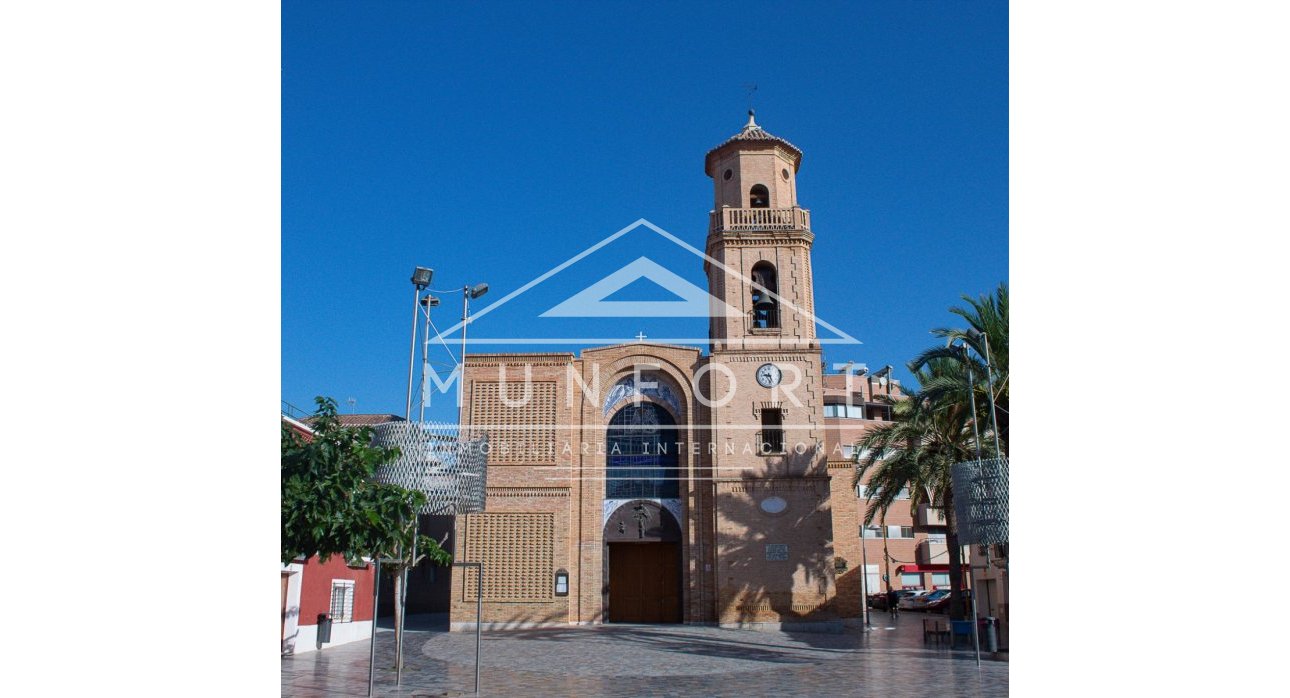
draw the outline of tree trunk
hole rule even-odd
[[[948,606],[950,619],[960,620],[964,617],[962,585],[962,558],[957,534],[952,490],[947,490],[944,499],[944,507],[946,522],[946,541],[949,558],[949,566],[951,590],[950,599]]]
[[[393,582],[394,620],[395,642],[395,671],[400,670],[402,663],[402,621],[403,609],[402,605],[403,579],[401,565],[392,569]]]

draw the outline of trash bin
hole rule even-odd
[[[323,643],[331,643],[332,618],[329,613],[320,613],[317,617],[317,635],[316,644],[319,650]]]
[[[978,627],[982,649],[993,653],[998,651],[998,639],[997,635],[998,619],[994,617],[983,617],[978,620]]]
[[[960,638],[964,638],[970,647],[972,640],[972,624],[971,620],[950,620],[951,634],[951,648],[957,647]]]

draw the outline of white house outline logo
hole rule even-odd
[[[741,317],[743,313],[650,259],[642,256],[543,313],[542,317]],[[611,301],[606,298],[641,279],[647,280],[681,299],[674,301]]]
[[[726,317],[725,313],[733,311],[735,316],[743,316],[741,312],[652,261],[641,257],[545,312],[539,317]],[[472,324],[514,299],[618,239],[643,226],[748,286],[753,282],[738,270],[726,265],[645,219],[640,218],[473,314],[469,320]],[[533,344],[558,345],[565,344],[586,346],[624,344],[635,340],[631,337],[560,337],[546,338],[486,337],[471,335],[469,341],[471,345],[491,344],[502,345]],[[605,301],[604,298],[643,276],[684,300],[680,301]],[[817,344],[861,344],[859,340],[776,293],[769,293],[781,306],[801,315],[807,320],[835,334],[835,338],[815,338]],[[651,337],[651,343],[694,345],[708,345],[711,337]],[[624,315],[620,312],[629,304],[652,306],[676,306],[667,310],[676,314],[649,312]],[[748,344],[778,344],[780,340],[774,337],[747,337],[740,340]],[[702,313],[690,315],[696,300],[695,292],[701,293],[705,307]],[[461,331],[463,322],[458,323],[438,333],[442,339]],[[589,311],[599,314],[582,314],[574,309]],[[678,284],[667,277],[674,277]],[[686,314],[678,314],[683,308]],[[564,307],[560,313],[553,312]]]

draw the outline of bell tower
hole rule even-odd
[[[709,331],[710,353],[702,387],[709,400],[713,502],[716,535],[714,577],[718,620],[722,625],[773,626],[805,622],[837,623],[832,603],[835,592],[829,479],[824,444],[821,352],[815,329],[810,251],[813,243],[809,212],[798,205],[796,178],[803,154],[796,146],[763,130],[750,110],[746,126],[705,155],[705,171],[714,180],[714,201],[706,243],[705,271],[714,301]]]
[[[707,153],[704,171],[714,180],[714,201],[706,244],[706,254],[721,264],[705,263],[710,293],[742,313],[712,318],[709,330],[712,350],[784,348],[816,348],[810,251],[813,238],[808,211],[798,206],[796,179],[803,152],[787,141],[772,135],[758,125],[750,109],[747,123],[739,132]]]

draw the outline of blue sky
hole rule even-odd
[[[1008,34],[1006,2],[741,3],[725,5],[590,3],[541,5],[530,3],[283,2],[282,145],[282,398],[307,410],[316,394],[356,400],[355,411],[403,413],[411,304],[410,270],[417,265],[433,267],[438,290],[487,281],[492,289],[475,307],[483,308],[640,217],[701,248],[713,199],[702,156],[744,125],[750,82],[759,124],[805,151],[798,182],[800,204],[812,211],[816,313],[864,343],[825,349],[825,360],[897,365],[897,377],[907,377],[903,363],[935,341],[928,330],[955,322],[947,310],[962,294],[988,293],[1008,275]],[[525,294],[526,303],[482,318],[469,329],[472,336],[553,336],[538,314],[637,256],[646,255],[703,287],[702,262],[673,247],[634,242],[592,257]],[[656,335],[657,329],[630,319],[597,322],[594,336]],[[435,321],[443,329],[455,323],[461,296],[446,296]],[[445,398],[430,410],[431,417],[452,418]],[[439,347],[431,360],[451,361]]]

